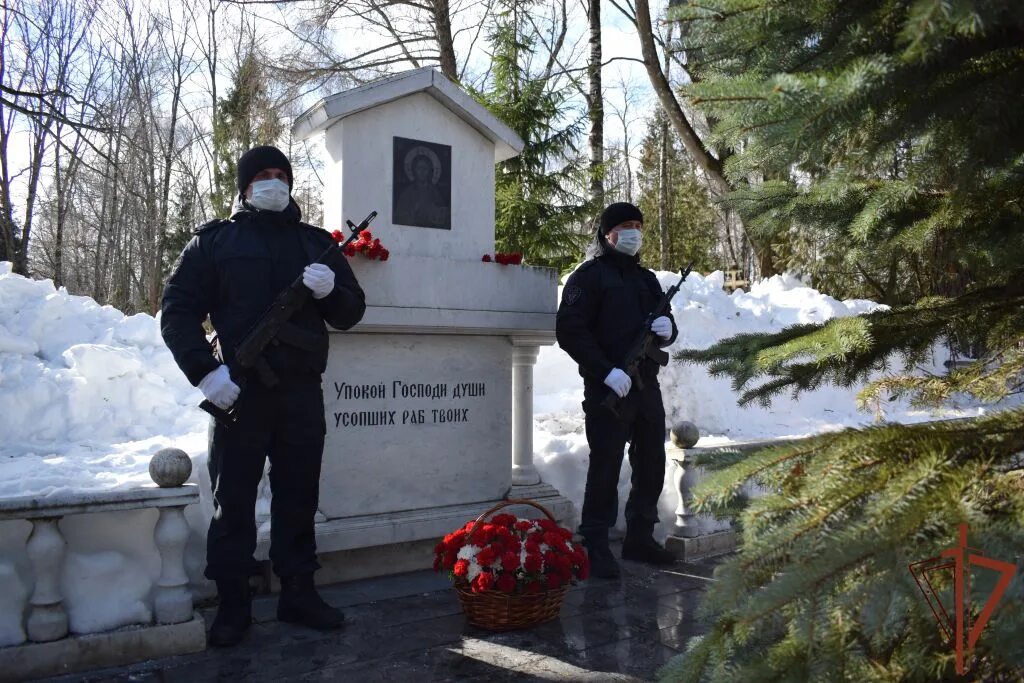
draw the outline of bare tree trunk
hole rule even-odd
[[[207,16],[207,42],[203,49],[209,75],[211,107],[211,123],[218,120],[218,96],[216,76],[218,65],[218,42],[216,16],[218,5],[218,0],[209,0]],[[209,197],[215,196],[217,191],[216,182],[216,168],[218,161],[215,152],[211,149],[209,154],[210,160],[210,166],[208,175],[209,183]]]
[[[659,225],[660,247],[660,266],[662,270],[669,270],[669,232],[668,209],[669,182],[668,175],[669,129],[667,119],[663,119],[660,129],[659,180]]]
[[[103,251],[102,266],[98,273],[99,277],[105,279],[110,272],[111,261],[116,255],[114,249],[120,247],[120,227],[123,207],[120,206],[120,195],[119,191],[121,155],[124,122],[121,120],[114,132],[114,162],[109,169],[113,173],[109,178],[109,185],[110,198],[106,205],[110,215],[104,214],[100,230],[110,230]],[[104,297],[108,290],[103,286],[97,293],[97,298]],[[117,274],[114,273],[110,283],[116,287]],[[113,296],[117,296],[116,291]]]
[[[16,253],[16,229],[11,189],[12,175],[8,160],[8,151],[11,132],[14,120],[14,111],[5,107],[0,113],[0,261],[13,261]],[[8,75],[10,68],[8,51],[10,24],[12,13],[4,11],[0,25],[0,78],[4,84],[8,83]]]
[[[56,202],[55,230],[53,252],[53,273],[52,277],[55,287],[63,287],[63,247],[64,237],[63,232],[64,228],[61,207],[63,197],[67,194],[68,190],[65,186],[63,170],[61,162],[61,150],[59,144],[54,151],[54,186]]]
[[[440,55],[440,64],[442,72],[446,77],[454,82],[458,82],[458,68],[455,54],[450,15],[449,0],[433,0],[432,5],[435,28]]]
[[[653,88],[665,112],[694,162],[704,171],[711,183],[714,193],[720,195],[729,192],[732,188],[724,176],[721,162],[711,154],[688,120],[673,92],[669,80],[660,65],[653,34],[652,23],[648,0],[635,0],[636,22],[644,64]]]
[[[624,136],[623,147],[623,161],[626,172],[626,200],[630,203],[634,203],[633,190],[633,175],[631,165],[631,160],[630,156],[631,152],[628,135]]]
[[[104,236],[109,199],[109,195],[107,191],[108,184],[107,179],[110,174],[112,163],[109,159],[104,164],[101,200],[99,210],[99,219],[96,226],[96,240],[93,266],[93,287],[91,296],[97,301],[101,300],[101,294],[103,290],[101,283],[101,274],[105,272],[103,261],[105,251]],[[112,141],[113,132],[107,137],[108,149]]]
[[[601,74],[602,66],[601,23],[600,0],[589,0],[589,40],[590,52],[588,64],[589,89],[588,94],[588,114],[591,126],[589,137],[590,159],[590,196],[595,205],[602,205],[604,201],[603,165],[604,159],[604,111]]]
[[[663,117],[660,129],[661,138],[659,164],[659,224],[660,246],[660,265],[662,270],[668,270],[670,246],[669,241],[669,219],[668,215],[669,195],[669,185],[668,160],[670,144],[669,137],[669,127],[667,118]],[[671,66],[670,55],[666,49],[664,60],[664,72],[666,80],[670,80]],[[671,44],[672,30],[672,24],[669,24],[666,45]]]
[[[49,130],[53,120],[53,113],[30,118],[31,141],[26,198],[20,240],[15,255],[13,268],[16,273],[28,276],[28,256],[36,202]],[[55,16],[52,11],[39,26],[34,22],[36,18],[23,15],[19,21],[19,29],[26,47],[25,71],[33,74],[33,85],[40,94],[50,89],[49,77],[51,72],[52,38],[55,32],[53,27]]]
[[[14,272],[28,276],[28,255],[33,224],[36,201],[45,152],[45,144],[48,133],[46,129],[52,120],[51,116],[42,121],[32,121],[32,141],[24,216],[19,247],[17,251],[14,263]]]
[[[151,311],[155,313],[159,309],[163,286],[162,272],[169,214],[171,175],[174,157],[174,149],[178,118],[178,110],[183,79],[180,61],[177,61],[175,71],[175,82],[173,90],[168,138],[164,151],[162,185],[160,195],[160,214],[155,262],[150,282],[149,305]]]

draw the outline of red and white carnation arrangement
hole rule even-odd
[[[435,548],[435,571],[447,570],[451,579],[477,593],[492,591],[508,594],[534,594],[556,589],[586,579],[589,574],[589,560],[582,545],[572,542],[572,533],[549,519],[522,519],[510,514],[497,514],[489,522],[481,523],[469,538],[476,521],[470,521],[462,528],[446,536]]]
[[[345,246],[343,250],[344,254],[349,257],[353,257],[358,253],[371,260],[387,261],[391,253],[380,243],[379,238],[374,238],[370,230],[366,229],[361,231],[356,239]],[[333,239],[339,244],[344,243],[347,238],[340,230],[336,230],[332,232]]]

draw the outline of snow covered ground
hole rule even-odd
[[[55,288],[50,281],[33,281],[11,273],[9,263],[0,263],[0,497],[53,494],[60,491],[107,489],[150,484],[147,465],[152,454],[166,445],[182,448],[194,458],[192,481],[198,483],[206,461],[207,417],[196,406],[201,397],[178,370],[161,339],[157,320],[144,314],[127,317],[115,309]],[[800,435],[869,422],[874,418],[854,410],[854,390],[824,388],[793,401],[782,397],[769,408],[738,408],[727,379],[710,379],[703,367],[673,363],[661,373],[669,423],[684,419],[697,423],[703,435],[701,445],[733,440]],[[693,273],[672,304],[680,335],[672,349],[700,348],[737,333],[777,330],[795,323],[812,322],[869,311],[877,306],[871,301],[836,301],[784,275],[754,285],[750,292],[724,293],[721,272],[704,277]],[[141,532],[137,545],[114,551],[97,544],[101,529],[69,519],[62,523],[70,548],[65,577],[73,630],[87,631],[137,621],[146,609],[140,598],[160,570],[149,532]],[[535,461],[543,477],[580,506],[588,454],[583,428],[582,383],[571,360],[557,348],[542,349],[535,373]],[[16,621],[3,616],[24,603],[26,591],[18,577],[29,577],[24,552],[28,522],[0,522],[0,580],[12,588],[0,600],[0,646],[23,639]],[[187,563],[193,578],[200,580],[205,515],[201,509],[190,514],[196,537],[190,541]],[[122,602],[98,608],[90,603],[97,593],[87,586],[117,581],[131,588]],[[936,417],[890,404],[887,420],[917,421]],[[677,498],[668,478],[662,501],[663,520],[671,521]],[[624,505],[629,477],[628,464],[623,467],[620,504]],[[667,288],[678,276],[661,272],[661,283]],[[979,408],[965,408],[943,414],[978,414]]]

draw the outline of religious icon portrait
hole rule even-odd
[[[451,146],[395,136],[393,152],[393,183],[392,220],[396,224],[444,229],[451,229]]]

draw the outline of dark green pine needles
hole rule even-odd
[[[713,124],[713,142],[727,155],[726,171],[735,191],[726,198],[763,244],[773,244],[779,265],[805,271],[819,289],[840,297],[867,296],[892,306],[868,315],[794,327],[770,335],[740,335],[705,350],[680,353],[683,360],[709,364],[712,373],[731,377],[742,402],[768,403],[779,392],[799,393],[825,384],[858,385],[880,370],[858,395],[863,408],[881,411],[888,399],[902,396],[921,406],[942,405],[965,395],[995,404],[987,418],[913,426],[885,425],[818,437],[799,444],[703,464],[716,471],[697,491],[697,509],[736,512],[742,528],[742,551],[722,566],[703,606],[712,630],[661,672],[666,680],[956,681],[953,646],[946,642],[906,567],[956,545],[958,524],[969,523],[969,544],[993,559],[1019,563],[1024,557],[1024,414],[1015,398],[1024,385],[1024,5],[991,1],[705,0],[684,4],[673,17],[683,25],[682,49],[695,80],[686,93]],[[978,643],[971,680],[1020,680],[1024,666],[1024,578],[1019,570]],[[915,366],[930,358],[935,344],[947,344],[967,360],[948,373],[929,375]],[[974,610],[984,605],[996,575],[978,569],[972,582]],[[748,479],[759,483],[769,494],[749,501],[741,492]],[[937,580],[945,606],[953,606],[951,581]]]

